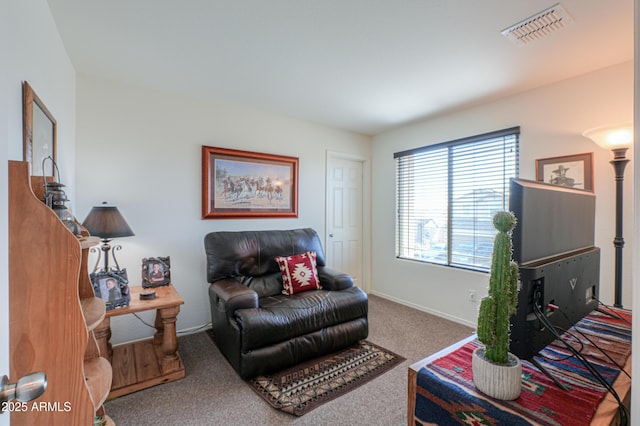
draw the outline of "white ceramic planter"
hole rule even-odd
[[[513,400],[518,398],[521,392],[521,385],[522,365],[520,359],[511,353],[508,354],[509,364],[505,365],[496,364],[490,361],[484,356],[486,348],[482,347],[474,350],[472,357],[472,362],[473,380],[477,389],[483,393],[491,397],[502,400]]]

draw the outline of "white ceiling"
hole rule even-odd
[[[130,0],[47,0],[76,72],[216,100],[238,102],[336,127],[370,135],[398,125],[477,104],[633,59],[633,0],[561,0],[563,6],[573,18],[573,24],[545,38],[520,47],[501,35],[504,29],[557,3],[553,0]]]

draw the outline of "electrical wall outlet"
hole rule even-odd
[[[477,304],[477,295],[475,290],[471,289],[469,289],[468,292],[468,301],[473,304]]]

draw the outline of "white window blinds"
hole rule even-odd
[[[519,168],[518,144],[519,140],[519,126],[485,134],[396,153],[396,204],[397,208],[396,229],[396,257],[480,270],[489,270],[495,230],[492,224],[493,215],[498,211],[509,209],[509,179],[518,176]]]

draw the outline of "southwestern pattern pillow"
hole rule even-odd
[[[283,281],[283,294],[290,295],[303,291],[321,289],[316,266],[316,251],[312,251],[287,257],[279,256],[275,258],[282,273]]]

